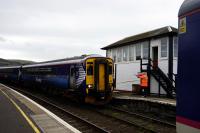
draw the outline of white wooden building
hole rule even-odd
[[[177,74],[177,57],[178,51],[177,34],[177,29],[171,26],[168,26],[150,31],[136,35],[125,38],[102,48],[104,50],[106,50],[106,57],[110,57],[114,60],[115,64],[116,90],[132,91],[132,84],[139,84],[139,80],[136,76],[138,72],[141,72],[141,58],[143,62],[148,62],[147,59],[151,59],[157,62],[158,66],[165,74],[170,80],[174,80],[174,74]],[[164,89],[165,85],[162,85],[161,81],[157,79],[160,77],[152,76],[153,73],[149,75],[149,93],[156,93],[167,94],[166,90]]]

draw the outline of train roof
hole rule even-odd
[[[179,15],[179,17],[186,14],[187,13],[191,12],[200,8],[200,0],[185,0],[181,6],[180,10],[179,11],[178,17]]]
[[[76,56],[76,57],[69,58],[57,60],[50,61],[38,63],[36,64],[24,65],[23,68],[42,66],[48,66],[57,65],[66,64],[66,63],[68,64],[82,62],[89,58],[96,57],[104,57],[100,55],[93,54],[93,55]]]
[[[74,60],[83,59],[88,56],[90,55],[82,55],[80,56],[76,56],[62,59],[53,60],[41,62],[35,63],[34,64],[48,63],[55,62],[66,61],[70,60]]]
[[[20,68],[22,66],[2,66],[4,67],[0,67],[0,69],[11,69],[16,68]]]

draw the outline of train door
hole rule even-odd
[[[75,79],[76,81],[75,76],[75,69],[74,65],[71,65],[70,68],[70,89],[74,89],[75,87]]]
[[[99,64],[99,70],[98,71],[99,75],[99,79],[98,77],[99,81],[98,87],[99,91],[104,91],[105,89],[105,76],[106,78],[105,73],[105,64]]]
[[[96,68],[96,79],[95,77],[96,81],[96,85],[97,91],[102,92],[104,92],[105,91],[107,87],[106,86],[108,82],[108,76],[105,76],[109,73],[107,72],[108,68],[108,64],[106,60],[96,60],[95,66]]]

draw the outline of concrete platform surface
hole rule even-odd
[[[171,99],[163,97],[156,97],[150,96],[144,97],[140,95],[135,95],[130,92],[131,93],[125,92],[127,93],[121,93],[117,91],[115,91],[113,95],[113,98],[118,99],[137,100],[150,102],[155,103],[167,105],[176,106],[176,99]]]
[[[0,132],[5,133],[38,133],[42,132],[47,133],[80,133],[80,131],[79,131],[64,121],[54,114],[38,104],[32,100],[10,88],[2,84],[0,84]]]
[[[34,131],[33,129],[24,118],[18,110],[13,104],[6,96],[1,90],[0,92],[0,132],[3,133],[24,133],[22,132],[30,133],[34,133]]]

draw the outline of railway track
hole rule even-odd
[[[151,119],[137,116],[137,118],[131,114],[128,112],[112,107],[103,107],[97,108],[85,105],[79,105],[81,104],[76,105],[69,102],[68,103],[66,99],[55,99],[49,98],[43,95],[38,96],[38,94],[34,94],[27,91],[11,87],[14,89],[20,92],[34,100],[51,111],[76,128],[82,132],[101,132],[105,133],[112,132],[127,132],[125,133],[133,132],[138,133],[143,132],[147,133],[149,132],[153,133],[162,132],[175,132],[175,128],[171,124],[170,126],[165,123],[160,122],[161,124],[158,124],[159,122]]]
[[[48,99],[44,99],[34,95],[31,93],[30,92],[19,89],[12,87],[11,88],[13,89],[21,93],[22,93],[30,98],[34,100],[43,106],[50,110],[57,115],[60,116],[71,125],[78,129],[80,131],[84,133],[110,133],[110,132],[90,122],[85,119],[82,118],[77,115],[72,113],[65,109],[61,107],[60,107],[54,103],[50,102]]]
[[[107,106],[106,108],[99,111],[98,112],[103,114],[106,115],[111,115],[109,116],[114,117],[122,120],[139,126],[143,128],[143,129],[150,130],[152,132],[159,132],[166,133],[170,132],[171,133],[176,132],[176,125],[173,123],[166,122],[159,119],[157,119],[142,115],[142,114],[135,113],[127,111],[111,106]]]
[[[162,106],[159,104],[153,102],[149,102],[143,101],[145,102],[138,100],[140,101],[134,100],[126,100],[114,98],[112,102],[111,101],[111,105],[119,109],[124,110],[129,112],[133,112],[143,116],[147,116],[147,117],[162,121],[168,123],[170,123],[174,125],[176,124],[176,107],[174,106],[169,105],[165,104]]]
[[[119,112],[128,114],[129,115],[136,116],[141,118],[145,120],[149,120],[153,122],[161,124],[166,125],[173,128],[177,128],[176,127],[175,121],[174,123],[165,121],[158,119],[143,115],[138,113],[126,111],[127,110],[120,109],[113,106],[108,106],[108,108],[110,108]]]

